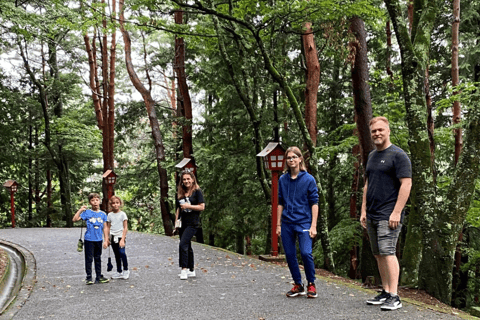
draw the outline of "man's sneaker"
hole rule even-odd
[[[123,278],[124,275],[123,272],[118,272],[111,276],[112,279],[118,279]]]
[[[93,279],[86,279],[86,285],[91,285],[95,283],[91,280]]]
[[[386,299],[386,301],[382,304],[381,309],[382,310],[395,310],[403,307],[400,299],[398,295],[392,296],[391,294],[390,297]]]
[[[294,284],[293,288],[288,292],[286,294],[287,297],[295,297],[299,295],[305,295],[306,293],[302,284]]]
[[[122,278],[126,280],[130,278],[129,277],[130,271],[128,270],[124,270],[123,273]]]
[[[187,269],[183,269],[181,270],[180,279],[183,280],[187,280],[188,278],[188,271]]]
[[[390,296],[391,295],[384,290],[382,290],[382,291],[380,294],[373,298],[366,301],[368,302],[365,302],[369,305],[380,305],[384,303]]]
[[[108,283],[109,281],[109,279],[102,276],[102,277],[96,280],[96,283]]]
[[[194,269],[193,271],[188,270],[187,273],[188,278],[192,277],[196,277],[196,273]],[[180,277],[181,277],[181,273],[177,275],[179,276]]]
[[[307,298],[316,298],[318,295],[316,291],[316,287],[314,283],[309,283],[307,287]]]

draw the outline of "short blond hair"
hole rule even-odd
[[[370,126],[371,126],[379,121],[381,121],[385,122],[388,128],[389,128],[389,122],[387,118],[382,116],[377,116],[379,117],[375,117],[370,120],[369,125]]]

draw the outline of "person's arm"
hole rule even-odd
[[[361,214],[360,218],[360,222],[363,228],[366,228],[366,207],[367,199],[366,201],[367,193],[368,179],[366,179],[363,191],[362,201]]]
[[[279,237],[281,234],[281,219],[283,211],[283,205],[278,205],[277,208],[277,222],[276,233]]]
[[[189,209],[193,210],[194,211],[201,211],[205,210],[205,203],[201,203],[196,205],[191,205],[193,204],[184,203],[186,204],[181,204],[180,206],[182,210]]]
[[[80,216],[82,212],[86,210],[87,207],[84,204],[75,214],[73,218],[72,219],[73,223],[74,222],[81,220],[81,217]]]
[[[317,234],[317,228],[318,210],[318,204],[314,204],[311,208],[312,212],[312,221],[311,226],[309,232],[309,234],[311,238],[315,238]]]
[[[109,223],[106,221],[105,220],[103,229],[104,237],[103,248],[106,249],[109,245],[109,234],[110,230]]]
[[[123,230],[122,237],[120,241],[119,245],[121,248],[125,247],[125,241],[128,230],[128,221],[126,218],[123,222]]]
[[[393,211],[390,216],[389,221],[389,227],[392,229],[396,229],[400,222],[402,212],[409,197],[412,185],[412,178],[400,178],[400,187],[398,197]]]

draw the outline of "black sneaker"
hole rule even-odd
[[[368,302],[365,302],[369,305],[380,305],[384,303],[390,296],[391,295],[384,290],[382,290],[382,291],[380,294],[373,298],[366,301]]]
[[[287,297],[295,297],[299,295],[305,295],[306,293],[302,284],[294,284],[293,288],[288,292],[286,294]]]
[[[109,281],[109,279],[102,276],[102,277],[96,280],[96,283],[108,283]]]
[[[386,299],[386,300],[381,307],[381,310],[395,310],[403,307],[400,299],[398,295],[392,296],[391,294],[390,297]]]
[[[86,279],[86,283],[85,281],[86,285],[91,285],[95,283],[91,280],[93,279]]]

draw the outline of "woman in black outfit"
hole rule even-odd
[[[180,178],[180,181],[177,192],[176,208],[176,220],[181,220],[181,226],[179,230],[180,241],[179,248],[179,263],[181,268],[180,279],[185,280],[189,277],[194,277],[196,276],[194,268],[194,256],[191,244],[191,240],[197,231],[200,223],[200,214],[205,208],[205,204],[202,191],[197,183],[195,176],[192,172],[183,172]]]

